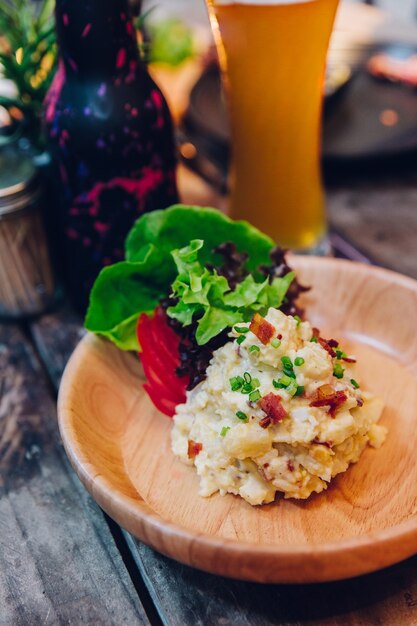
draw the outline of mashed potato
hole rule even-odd
[[[324,341],[308,322],[302,322],[271,307],[265,319],[257,314],[251,324],[240,324],[232,331],[236,339],[216,351],[207,370],[207,378],[187,394],[187,402],[177,407],[172,432],[172,449],[181,460],[195,466],[200,479],[200,495],[209,496],[217,491],[239,495],[252,505],[272,502],[277,492],[282,492],[286,498],[304,499],[327,488],[333,476],[346,470],[350,464],[358,461],[367,444],[378,448],[385,440],[386,428],[377,425],[383,407],[380,400],[363,391],[355,378],[352,358],[347,356],[334,341]]]

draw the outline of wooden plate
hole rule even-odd
[[[89,334],[78,346],[66,368],[59,395],[59,422],[64,445],[77,474],[100,506],[129,532],[162,553],[189,565],[220,575],[259,582],[306,582],[335,580],[369,572],[397,562],[417,552],[417,335],[415,328],[417,301],[417,282],[385,270],[341,260],[297,257],[292,260],[302,280],[314,287],[306,298],[307,317],[328,335],[338,338],[359,358],[359,374],[364,387],[383,397],[386,405],[382,421],[389,429],[387,441],[380,450],[367,449],[358,463],[334,480],[328,491],[303,502],[279,499],[272,505],[252,507],[237,497],[216,495],[206,500],[198,496],[198,480],[194,470],[174,458],[170,448],[170,420],[156,411],[141,388],[143,376],[139,362],[133,355],[121,352],[107,342]]]

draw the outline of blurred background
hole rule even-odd
[[[331,228],[356,242],[374,260],[391,267],[395,249],[389,245],[401,234],[405,248],[414,246],[413,231],[405,225],[411,215],[415,220],[414,199],[417,171],[417,0],[380,0],[376,1],[342,0],[331,41],[326,79],[323,121],[322,161],[327,188]],[[54,274],[61,274],[56,249],[60,247],[55,217],[63,188],[52,162],[45,129],[45,99],[58,68],[58,56],[53,14],[54,0],[0,0],[0,214],[15,215],[15,208],[32,208],[34,222],[27,223],[26,230],[37,234],[32,244],[26,240],[11,251],[6,242],[17,237],[23,242],[21,223],[15,234],[4,233],[4,259],[0,258],[0,265],[6,266],[14,251],[20,274],[26,275],[28,287],[21,288],[26,295],[17,302],[13,295],[20,278],[7,272],[0,281],[0,301],[8,301],[5,311],[16,315],[41,311],[54,300],[57,290]],[[179,166],[177,174],[180,199],[188,203],[226,207],[228,190],[229,136],[226,104],[204,0],[132,0],[139,53],[148,64],[149,72],[166,98],[174,121]],[[353,211],[346,194],[363,186],[369,193],[355,203],[364,204],[360,211]],[[411,275],[417,275],[415,261],[406,257],[394,267]],[[406,188],[410,194],[399,208],[397,195]],[[63,153],[68,148],[65,130],[59,140]],[[121,245],[117,244],[117,256],[107,255],[107,261],[119,259]],[[379,191],[389,180],[394,182],[383,193]],[[0,222],[0,244],[5,222]],[[29,248],[32,252],[21,262]],[[396,218],[391,216],[396,204]],[[42,213],[43,228],[38,213]]]

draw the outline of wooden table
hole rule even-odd
[[[216,625],[257,626],[298,624],[335,625],[371,625],[376,624],[406,626],[417,624],[417,557],[383,571],[357,579],[328,584],[297,586],[251,584],[223,579],[194,570],[159,555],[123,531],[98,508],[82,487],[70,467],[62,447],[57,429],[55,399],[62,371],[71,352],[83,333],[80,319],[67,304],[62,304],[57,310],[34,321],[0,325],[0,626],[24,626],[58,624],[128,625],[147,624],[178,626]],[[332,224],[380,263],[417,277],[417,248],[414,234],[417,230],[417,182],[415,174],[408,174],[381,181],[350,180],[342,185],[334,184],[328,195]],[[221,202],[202,181],[181,169],[180,182],[186,199],[212,203]]]
[[[170,626],[267,626],[271,625],[410,626],[417,624],[417,557],[380,572],[356,579],[328,584],[296,586],[249,584],[208,575],[163,557],[129,535],[102,512],[82,487],[70,467],[60,441],[56,419],[56,394],[64,367],[71,352],[83,334],[81,318],[65,302],[57,310],[34,321],[0,325],[0,626],[28,626],[65,624],[106,626],[148,624]],[[375,262],[417,278],[417,168],[412,166],[395,174],[378,176],[378,172],[365,178],[351,173],[343,175],[341,183],[334,179],[328,187],[328,202],[331,225]],[[184,199],[192,203],[220,206],[225,202],[194,175],[180,168],[179,176]]]

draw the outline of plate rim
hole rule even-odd
[[[222,538],[206,533],[192,531],[155,513],[139,495],[135,500],[117,490],[111,482],[99,474],[92,474],[88,466],[92,466],[73,434],[73,413],[71,409],[72,381],[89,345],[97,342],[108,343],[103,338],[87,333],[77,345],[68,362],[62,377],[58,397],[58,423],[63,445],[73,468],[83,484],[102,509],[131,534],[164,555],[201,570],[226,577],[254,582],[277,583],[301,583],[324,582],[345,579],[375,571],[399,562],[417,552],[417,515],[392,527],[355,537],[316,544],[260,544],[239,540]],[[290,259],[300,267],[304,264],[348,266],[361,272],[374,273],[409,288],[417,294],[417,280],[390,270],[364,263],[341,259],[316,257],[302,257],[292,254]],[[349,553],[349,567],[334,564],[333,559],[343,561],[343,555]],[[260,573],[256,564],[264,563],[264,574]],[[220,550],[223,558],[215,559]],[[173,549],[169,539],[175,540]],[[212,558],[207,562],[207,556],[210,552]],[[331,562],[331,573],[326,569]],[[237,562],[240,566],[238,572],[235,566]]]

